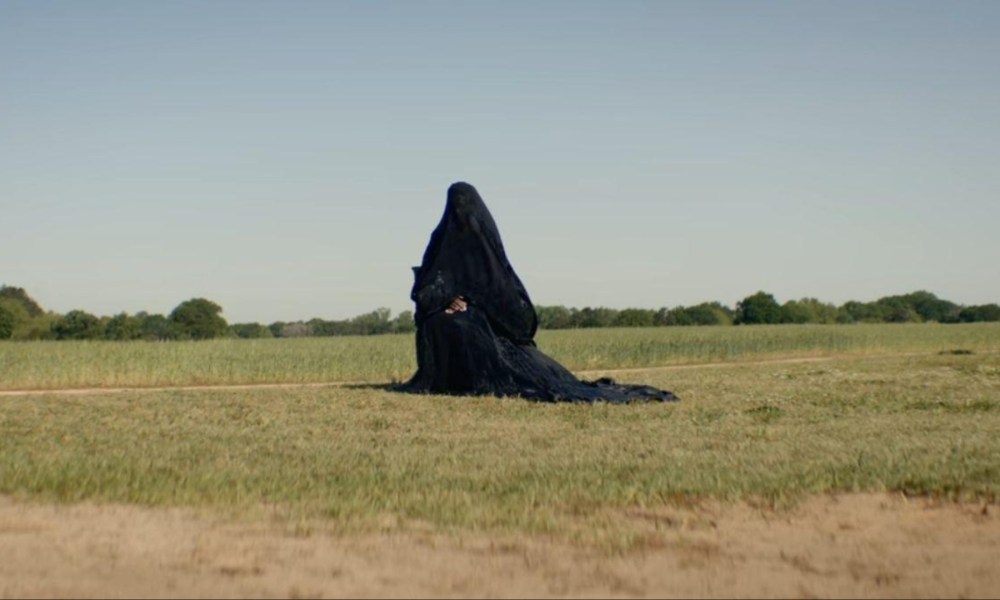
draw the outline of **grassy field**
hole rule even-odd
[[[1000,365],[996,326],[757,328],[669,331],[562,332],[545,335],[540,345],[575,367],[608,368],[670,362],[676,366],[615,374],[619,380],[648,383],[676,391],[682,403],[621,406],[547,405],[508,399],[400,395],[370,386],[237,390],[175,390],[65,396],[51,394],[0,397],[0,494],[69,502],[88,500],[203,507],[249,518],[277,518],[293,527],[365,532],[387,527],[428,527],[441,531],[511,531],[548,534],[628,546],[637,542],[624,515],[629,508],[695,502],[706,497],[783,504],[814,492],[896,490],[908,493],[997,500],[1000,487]],[[379,381],[408,374],[408,338],[181,344],[4,344],[4,369],[16,366],[17,387],[211,382],[338,379]],[[60,377],[52,382],[10,357],[22,351],[41,358]],[[703,366],[685,363],[774,356],[823,357],[813,361],[753,363],[739,360]],[[211,365],[229,355],[257,368],[233,371]],[[102,379],[114,371],[105,359],[144,379]],[[180,364],[190,369],[176,379],[158,379]],[[266,376],[281,371],[281,364],[300,366],[285,378]],[[46,352],[75,361],[71,369]],[[187,354],[204,352],[200,368]],[[350,366],[330,371],[338,356]],[[281,355],[278,366],[260,359]],[[155,357],[175,363],[156,366]]]
[[[47,389],[73,387],[140,387],[181,385],[328,382],[384,382],[407,379],[415,369],[413,338],[409,335],[253,340],[228,339],[199,342],[0,342],[0,389]],[[662,366],[792,356],[815,356],[953,351],[1000,352],[1000,323],[951,325],[919,324],[909,325],[709,327],[541,331],[537,339],[540,348],[573,370],[584,370]]]

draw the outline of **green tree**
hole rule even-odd
[[[538,318],[539,328],[546,329],[564,329],[573,327],[573,311],[561,305],[555,306],[536,306],[536,311]]]
[[[603,307],[594,308],[586,307],[576,313],[574,326],[583,328],[608,327],[612,325],[617,314],[617,310]]]
[[[14,337],[19,338],[20,336],[16,335],[20,329],[32,319],[25,307],[18,301],[13,299],[0,297],[0,307],[8,313],[13,323]]]
[[[228,324],[221,315],[222,309],[218,304],[203,298],[195,298],[181,303],[171,312],[168,319],[177,326],[179,332],[182,337],[198,340],[208,339],[227,336],[228,330]]]
[[[47,313],[20,288],[5,286],[0,290],[0,306],[13,316],[13,331],[10,338],[20,340],[28,340],[49,339],[53,337],[52,326],[62,316],[51,313]]]
[[[955,303],[939,298],[932,293],[922,290],[899,297],[925,321],[948,322],[955,322],[960,309]]]
[[[677,306],[667,312],[664,318],[664,324],[668,326],[692,326],[696,324],[689,310],[685,307],[681,306]]]
[[[10,339],[13,335],[14,329],[16,323],[14,314],[0,305],[0,340]]]
[[[52,332],[57,340],[78,339],[94,339],[102,337],[103,332],[99,318],[92,314],[81,310],[72,310],[52,324]]]
[[[357,334],[364,335],[380,334],[390,332],[392,325],[390,321],[391,310],[387,308],[381,307],[372,312],[357,316],[351,320],[357,331]]]
[[[405,310],[398,314],[396,318],[393,321],[391,331],[394,333],[410,333],[416,331],[416,326],[413,312],[409,310]]]
[[[653,326],[656,312],[650,309],[628,308],[618,311],[613,320],[612,325],[618,327],[646,327]]]
[[[799,300],[791,300],[782,305],[782,323],[820,323],[825,324],[837,322],[837,309],[834,305],[820,302],[817,298],[803,298]]]
[[[23,288],[4,285],[0,287],[0,299],[7,299],[12,300],[23,306],[28,316],[32,318],[42,316],[45,312],[39,304],[27,294]]]
[[[729,325],[733,323],[732,311],[717,302],[705,302],[689,307],[678,306],[668,311],[663,318],[664,325],[672,326],[696,326]]]
[[[787,323],[800,324],[817,322],[815,314],[810,309],[810,307],[794,300],[790,300],[781,306],[781,323]]]
[[[838,309],[837,321],[843,323],[860,323],[883,322],[886,320],[886,315],[883,307],[875,303],[864,303],[856,301],[848,301]]]
[[[747,297],[738,303],[734,321],[738,324],[772,324],[781,322],[782,314],[781,307],[772,295],[763,291],[759,291],[755,294]]]
[[[328,336],[359,335],[363,333],[360,329],[360,325],[348,320],[326,320],[318,318],[314,318],[304,324],[306,328],[305,333],[295,333],[293,329],[286,329],[282,335],[289,337],[295,337],[300,335],[313,336]]]
[[[993,322],[1000,321],[1000,306],[994,303],[992,304],[965,307],[961,309],[958,315],[957,320],[961,322]]]
[[[139,319],[122,312],[110,318],[104,326],[104,335],[105,339],[114,340],[134,340],[142,337],[142,325]]]
[[[48,312],[44,314],[30,319],[18,325],[15,329],[14,338],[21,340],[39,340],[54,339],[53,326],[62,316],[52,312]]]
[[[271,330],[267,327],[258,323],[255,322],[251,323],[243,323],[233,324],[229,326],[230,332],[235,336],[239,338],[249,339],[262,338],[269,338],[273,337]]]
[[[149,314],[143,311],[136,314],[135,317],[140,326],[141,338],[150,341],[165,341],[178,339],[180,336],[177,325],[161,314]]]
[[[313,325],[299,321],[295,322],[283,323],[281,328],[280,335],[276,336],[277,337],[287,338],[294,337],[307,337],[313,335]]]
[[[886,320],[893,323],[917,323],[922,321],[921,315],[912,307],[903,304],[892,307],[887,313]]]

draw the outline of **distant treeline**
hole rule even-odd
[[[346,320],[333,320],[313,319],[308,321],[278,322],[267,325],[256,323],[241,323],[229,324],[222,316],[222,306],[203,298],[196,298],[182,302],[168,315],[140,312],[133,315],[123,312],[116,315],[99,317],[83,310],[72,310],[63,315],[45,310],[20,287],[2,286],[0,290],[0,339],[32,340],[55,339],[151,340],[156,341],[203,339],[226,337],[256,338],[351,335],[364,335],[411,332],[416,330],[412,312],[405,311],[393,317],[389,309],[383,308]]]
[[[46,311],[21,288],[0,285],[0,340],[85,339],[166,341],[228,337],[251,338],[360,335],[413,332],[415,328],[412,311],[403,311],[394,317],[386,307],[346,320],[313,319],[308,321],[229,324],[221,315],[223,307],[202,297],[181,302],[169,315],[141,312],[131,315],[127,313],[100,317],[81,310],[72,310],[65,314]],[[562,306],[536,306],[540,327],[546,329],[609,327],[633,327],[807,323],[825,324],[930,322],[949,323],[988,321],[1000,321],[1000,305],[961,306],[924,291],[886,297],[867,303],[853,301],[837,306],[809,297],[779,304],[771,294],[762,291],[745,298],[730,308],[718,302],[707,302],[692,306],[654,309],[569,308]]]
[[[937,297],[930,292],[919,291],[908,294],[884,297],[872,302],[849,301],[840,306],[809,298],[778,303],[772,294],[761,291],[739,301],[734,309],[717,302],[707,302],[692,306],[654,309],[631,308],[619,310],[607,308],[567,308],[563,306],[536,306],[541,328],[553,329],[599,327],[633,327],[711,325],[792,324],[832,324],[928,322],[951,323],[987,321],[1000,321],[1000,306],[993,304],[974,306],[963,306]]]

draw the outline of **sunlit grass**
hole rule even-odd
[[[0,389],[48,389],[66,387],[166,386],[175,385],[330,382],[355,381],[382,382],[407,379],[416,368],[412,335],[386,335],[382,336],[251,340],[230,339],[199,342],[0,342]],[[573,370],[584,370],[658,366],[788,356],[953,351],[1000,351],[1000,323],[953,325],[920,324],[910,325],[702,327],[543,331],[538,334],[539,347]]]
[[[548,405],[510,399],[415,396],[362,387],[295,388],[282,390],[125,392],[107,395],[6,397],[0,400],[0,493],[67,502],[87,500],[204,507],[248,518],[272,518],[347,532],[419,524],[441,531],[507,531],[627,540],[625,509],[695,502],[703,498],[784,503],[808,493],[899,490],[907,493],[997,499],[1000,483],[1000,353],[974,353],[852,357],[813,363],[742,364],[647,371],[625,378],[674,390],[684,399],[679,404],[610,405]]]

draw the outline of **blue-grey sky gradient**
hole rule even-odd
[[[446,188],[457,179],[477,185],[500,227],[509,256],[536,304],[656,308],[716,299],[728,305],[763,288],[781,301],[809,296],[836,303],[924,289],[966,305],[1000,300],[1000,2],[609,2],[5,1],[0,12],[0,283],[25,287],[44,307],[61,312],[77,308],[104,315],[144,310],[165,313],[187,298],[202,296],[220,303],[229,322],[346,318],[381,306],[408,310],[411,272],[443,210]]]

